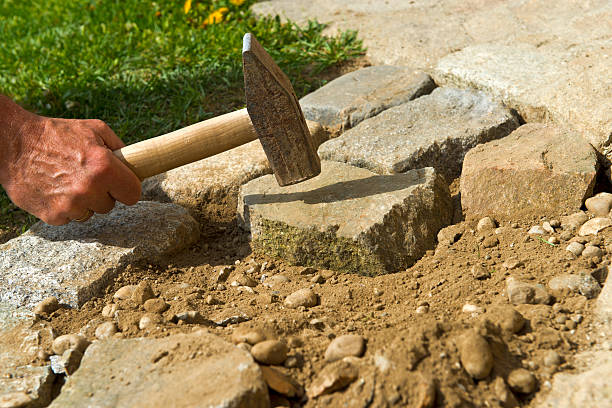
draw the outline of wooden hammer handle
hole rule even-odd
[[[141,179],[156,175],[177,167],[218,154],[254,140],[258,137],[246,109],[234,111],[151,139],[144,140],[112,152],[124,163]]]

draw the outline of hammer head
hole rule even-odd
[[[243,40],[243,66],[247,111],[280,186],[295,184],[321,174],[321,166],[317,151],[318,146],[307,127],[303,113],[290,81],[251,33],[247,33]]]

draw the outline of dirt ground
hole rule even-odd
[[[270,337],[285,340],[290,348],[291,364],[280,369],[307,388],[325,365],[324,353],[331,340],[341,334],[359,334],[367,340],[366,352],[360,363],[360,379],[344,390],[310,400],[275,398],[277,406],[428,406],[427,397],[435,390],[435,406],[517,406],[507,388],[496,379],[505,378],[512,369],[523,367],[532,372],[538,380],[537,392],[528,394],[515,393],[518,404],[528,407],[536,394],[547,392],[551,375],[557,371],[571,371],[573,355],[593,344],[589,334],[594,299],[570,295],[557,298],[549,305],[520,305],[515,307],[526,319],[526,325],[515,334],[500,330],[498,326],[503,317],[495,305],[507,305],[506,278],[512,276],[522,281],[547,285],[550,278],[563,272],[589,271],[609,263],[609,255],[594,260],[572,259],[563,240],[554,246],[527,232],[532,225],[542,225],[543,219],[503,221],[499,228],[476,232],[477,220],[459,221],[453,228],[462,236],[452,245],[440,244],[407,270],[372,278],[288,265],[282,261],[251,253],[247,234],[231,223],[205,228],[198,243],[160,265],[131,265],[117,278],[104,297],[90,300],[80,310],[60,309],[47,318],[57,335],[80,332],[93,341],[95,329],[101,322],[113,320],[100,314],[106,305],[116,303],[119,309],[116,320],[122,337],[150,336],[161,337],[203,326],[229,341],[236,327],[255,327],[265,330]],[[485,380],[475,381],[462,369],[457,344],[461,335],[469,328],[475,328],[491,343],[495,361],[493,372]],[[112,297],[124,285],[135,285],[144,280],[150,283],[155,293],[170,305],[163,315],[163,322],[142,331],[137,323],[145,313],[143,307],[128,300],[118,301]],[[319,306],[291,309],[283,306],[283,299],[295,290],[311,287],[320,299]],[[187,324],[172,317],[188,310],[197,311],[207,319],[220,320],[234,316],[234,322],[223,327],[206,324]],[[612,241],[612,231],[606,230],[590,240],[603,248]],[[238,288],[231,283],[246,276],[253,278],[252,289]],[[544,363],[544,357],[553,349],[561,358],[561,364]],[[218,272],[226,266],[233,270],[225,283],[217,283]],[[471,270],[474,265],[482,265],[490,275],[476,278]],[[381,355],[396,364],[396,369],[385,371],[381,366]],[[496,237],[499,244],[488,247],[489,237]],[[513,258],[519,261],[516,267],[508,265]],[[470,312],[463,311],[466,304],[473,305]]]

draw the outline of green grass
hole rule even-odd
[[[272,18],[256,20],[248,10],[255,0],[247,0],[239,6],[229,1],[194,1],[188,14],[183,11],[183,1],[117,0],[34,0],[30,1],[2,0],[0,4],[0,92],[10,96],[23,106],[42,115],[69,118],[98,118],[107,122],[127,144],[158,135],[244,106],[241,59],[242,35],[247,32],[253,33],[291,79],[299,97],[321,85],[317,75],[327,68],[356,57],[364,52],[355,32],[338,33],[335,37],[322,36],[323,25],[312,21],[304,28]],[[25,221],[21,215],[15,222],[14,211],[3,192],[0,196],[0,227]],[[228,8],[221,23],[202,25],[211,12],[222,7]]]

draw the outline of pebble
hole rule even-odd
[[[67,350],[72,349],[76,349],[83,353],[90,344],[83,336],[76,334],[68,334],[57,337],[52,344],[52,348],[53,352],[57,355],[62,355]]]
[[[420,305],[422,306],[418,306],[415,311],[418,314],[425,314],[429,312],[429,306],[427,305]]]
[[[569,216],[561,217],[561,224],[562,228],[570,230],[571,229],[577,229],[588,220],[588,216],[584,211],[580,211]]]
[[[101,324],[96,328],[95,333],[96,338],[101,339],[105,339],[111,337],[116,333],[118,332],[117,324],[114,322],[105,322]]]
[[[266,279],[264,284],[265,286],[273,288],[277,288],[282,286],[287,283],[291,281],[290,280],[287,276],[280,274],[272,276]]]
[[[577,257],[581,255],[585,248],[586,247],[582,244],[578,242],[572,242],[566,247],[566,251],[568,251],[575,255]]]
[[[489,345],[486,339],[474,331],[469,329],[459,340],[458,348],[459,350],[461,363],[468,374],[476,379],[483,379],[487,377],[493,368],[493,356]]]
[[[603,256],[603,252],[599,247],[590,245],[587,245],[583,251],[582,256],[586,258],[598,257],[602,257]]]
[[[501,265],[505,268],[510,270],[513,269],[517,268],[523,265],[523,264],[517,257],[511,256]]]
[[[566,320],[565,325],[565,327],[569,330],[574,330],[577,326],[576,322],[575,322],[572,320]]]
[[[543,286],[522,282],[513,277],[508,277],[506,280],[506,291],[509,300],[513,305],[524,304],[549,304],[551,299],[545,288]]]
[[[497,246],[499,243],[499,241],[497,237],[493,236],[488,236],[490,237],[486,237],[483,242],[483,247],[486,248],[491,248]]]
[[[383,290],[378,288],[374,288],[373,291],[374,296],[376,296],[378,297],[383,295],[384,293],[384,291]]]
[[[361,357],[365,351],[365,341],[363,337],[359,335],[349,334],[351,335],[342,335],[336,338],[330,343],[325,352],[325,360],[328,362],[336,361],[348,356]]]
[[[160,314],[167,310],[170,306],[161,298],[151,298],[153,299],[149,299],[144,302],[144,307],[145,311],[152,313],[156,313]]]
[[[585,273],[577,274],[570,274],[566,273],[554,277],[548,282],[548,286],[555,295],[560,295],[560,296],[572,293],[578,293],[589,299],[596,297],[601,290],[601,287],[595,278],[594,278],[589,274]]]
[[[497,377],[493,382],[493,390],[497,399],[501,402],[503,407],[518,407],[519,404],[514,395],[508,388],[505,382],[502,377]]]
[[[305,288],[292,293],[285,299],[284,303],[286,307],[293,308],[297,308],[301,306],[307,308],[316,306],[318,303],[318,297],[311,289]]]
[[[531,372],[522,368],[512,370],[508,376],[508,384],[513,391],[524,394],[528,394],[533,392],[536,390],[537,384],[536,378],[534,376]]]
[[[136,285],[126,285],[117,290],[113,296],[113,298],[121,300],[126,300],[130,298],[131,298],[132,294],[136,288]]]
[[[548,238],[548,242],[554,245],[558,245],[560,242],[559,238],[558,238],[555,236],[551,236]]]
[[[80,365],[83,356],[83,352],[77,349],[67,349],[62,355],[61,359],[61,363],[67,375],[71,375],[77,370]]]
[[[259,328],[255,328],[244,326],[240,326],[236,329],[235,329],[231,336],[231,340],[234,344],[243,343],[247,343],[253,345],[267,340],[267,335],[263,330]]]
[[[462,312],[465,313],[473,313],[480,314],[484,312],[484,309],[481,307],[477,305],[466,303],[462,308]]]
[[[612,194],[606,192],[602,192],[586,200],[585,203],[586,209],[598,216],[607,216],[612,208]]]
[[[268,340],[257,343],[251,348],[251,354],[255,360],[262,364],[273,365],[280,365],[287,359],[288,348],[285,342],[277,340]]]
[[[36,305],[33,311],[36,315],[48,315],[54,312],[60,308],[60,305],[58,300],[55,296],[51,296],[46,298]]]
[[[545,233],[545,231],[543,227],[538,225],[534,226],[532,226],[528,232],[528,234],[534,235],[532,234],[540,235],[544,235]]]
[[[552,350],[547,350],[546,352],[545,350],[543,357],[543,361],[544,365],[550,367],[554,367],[558,366],[562,363],[562,359],[561,357],[556,351]]]
[[[357,379],[359,374],[359,370],[355,365],[348,361],[340,360],[329,364],[322,369],[314,378],[307,392],[308,397],[312,399],[327,394],[343,389]]]
[[[145,314],[140,318],[138,326],[140,330],[144,330],[160,324],[162,323],[162,319],[160,315],[155,313],[148,313],[150,314]]]
[[[612,225],[612,220],[607,217],[598,217],[587,221],[580,227],[579,232],[579,236],[596,235],[600,231]]]
[[[143,305],[146,301],[155,297],[152,287],[148,281],[141,281],[135,288],[132,293],[131,298],[133,302],[139,305]]]
[[[472,274],[474,278],[479,280],[488,279],[490,276],[490,272],[481,264],[476,264],[472,266],[471,271]]]
[[[552,234],[556,232],[550,223],[551,222],[546,221],[542,224],[542,229],[546,232]]]
[[[206,297],[205,301],[207,305],[216,305],[223,304],[223,301],[220,300],[215,297],[211,294],[210,294]]]
[[[492,218],[487,216],[479,220],[475,229],[479,232],[487,231],[488,230],[495,229],[497,226],[497,222]]]
[[[112,318],[114,318],[118,310],[118,308],[117,304],[112,303],[104,306],[101,313],[103,317]]]
[[[222,283],[226,282],[230,275],[233,269],[233,266],[224,266],[219,269],[219,270],[217,274],[216,281],[216,283]]]
[[[234,280],[230,285],[234,287],[239,286],[253,287],[257,286],[257,281],[251,277],[245,274],[241,273],[236,276]]]
[[[523,315],[516,310],[512,305],[499,305],[489,309],[488,314],[490,316],[490,320],[494,322],[504,331],[512,333],[517,333],[522,330],[526,322],[526,320]]]
[[[278,393],[290,398],[302,398],[304,391],[300,384],[295,381],[294,379],[275,368],[266,366],[260,366],[261,371],[264,379],[269,388],[277,392]]]
[[[317,284],[321,284],[325,283],[325,278],[323,278],[320,274],[316,273],[310,280],[310,282]]]

